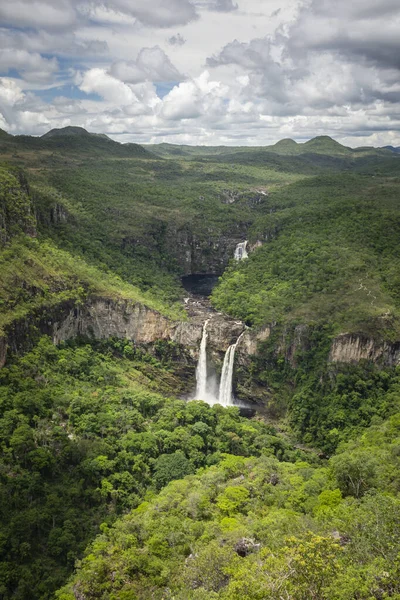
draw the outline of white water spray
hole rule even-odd
[[[194,399],[199,400],[203,400],[212,405],[218,403],[224,406],[230,406],[234,405],[232,391],[234,362],[236,349],[244,332],[240,335],[236,342],[229,347],[225,354],[223,364],[219,392],[215,388],[215,377],[208,375],[207,368],[207,343],[208,333],[207,328],[210,318],[204,322],[198,362],[196,370],[196,390]]]
[[[207,336],[208,338],[207,330],[207,326],[209,322],[209,319],[204,322],[202,337],[201,341],[200,348],[199,358],[196,370],[196,390],[195,399],[205,399],[207,392]]]
[[[247,240],[238,244],[237,244],[234,255],[235,260],[239,261],[248,258],[248,254],[246,249],[247,245]]]
[[[232,389],[235,352],[240,340],[244,333],[243,331],[242,333],[234,344],[230,346],[225,354],[222,370],[218,402],[224,406],[232,406],[233,402]]]

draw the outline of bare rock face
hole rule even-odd
[[[343,334],[334,339],[331,348],[329,358],[329,362],[357,363],[363,360],[368,360],[383,366],[394,366],[400,364],[400,342],[391,343],[387,342],[379,342],[363,336],[355,334]]]
[[[68,211],[66,209],[63,205],[59,203],[55,203],[53,207],[51,207],[50,212],[50,220],[52,224],[62,224],[67,222],[69,217]]]
[[[55,344],[71,339],[79,335],[95,339],[104,339],[113,337],[130,339],[139,344],[146,344],[159,339],[167,339],[171,337],[171,326],[169,321],[160,314],[140,304],[136,304],[125,301],[116,301],[109,299],[99,298],[93,300],[83,307],[72,308],[67,316],[60,321],[53,324],[53,340]]]
[[[197,360],[205,320],[209,320],[209,350],[216,362],[221,361],[229,345],[234,344],[244,329],[244,324],[217,313],[208,307],[201,306],[194,311],[190,308],[187,320],[172,321],[160,313],[141,304],[129,301],[98,297],[89,299],[82,307],[71,304],[61,305],[53,310],[51,314],[31,316],[14,323],[7,333],[0,340],[0,367],[6,363],[7,349],[16,354],[21,354],[29,350],[34,344],[36,338],[41,335],[49,335],[56,344],[81,336],[96,340],[107,339],[112,337],[131,340],[136,344],[145,346],[153,344],[158,340],[171,340],[186,348],[193,360]]]
[[[291,344],[287,347],[282,346],[280,350],[285,353],[285,357],[288,362],[295,368],[297,367],[296,355],[299,351],[303,351],[308,347],[307,334],[309,329],[307,325],[303,324],[295,327],[293,339]]]

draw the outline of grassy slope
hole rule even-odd
[[[152,295],[113,273],[104,264],[87,261],[71,247],[72,253],[59,247],[56,241],[40,235],[36,239],[35,222],[30,194],[18,178],[18,173],[3,167],[0,171],[0,222],[2,226],[0,234],[1,249],[0,254],[0,334],[13,320],[25,317],[33,311],[43,310],[67,299],[79,302],[89,295],[99,295],[112,298],[122,298],[142,303],[175,318],[182,315],[179,309]],[[38,203],[44,202],[45,194]]]

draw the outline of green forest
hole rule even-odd
[[[400,600],[400,189],[400,156],[385,149],[350,149],[323,135],[301,145],[287,139],[269,147],[242,148],[120,144],[105,137],[67,128],[52,131],[41,138],[0,134],[0,598],[13,600]],[[70,319],[78,320],[100,300],[117,310],[121,305],[177,330],[192,323],[182,276],[211,273],[219,278],[203,313],[238,321],[256,344],[252,353],[239,345],[233,375],[234,396],[252,409],[189,400],[195,390],[198,349],[148,331],[145,344],[123,334],[97,335],[95,330],[59,339],[53,332],[67,332]],[[235,246],[247,240],[248,258],[234,261]],[[221,375],[223,356],[209,352],[217,375]]]

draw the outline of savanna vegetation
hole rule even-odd
[[[342,332],[389,346],[399,340],[400,260],[399,157],[388,150],[348,149],[324,136],[301,145],[286,139],[269,148],[205,148],[123,145],[72,127],[37,138],[0,134],[0,339],[18,322],[32,323],[30,352],[9,355],[0,373],[0,596],[6,600],[144,600],[148,599],[203,600],[400,600],[399,367],[386,361],[343,364],[328,360],[333,339]],[[254,330],[270,327],[270,334],[246,366],[236,370],[236,390],[253,382],[266,392],[267,414],[242,418],[237,409],[180,400],[189,389],[181,347],[165,340],[146,348],[124,339],[98,341],[81,339],[56,347],[34,327],[38,316],[48,319],[63,302],[77,307],[96,297],[130,300],[150,307],[173,319],[183,319],[181,275],[195,269],[223,274],[210,299],[216,309],[241,319]],[[235,242],[249,239],[250,257],[241,263],[230,260]]]

